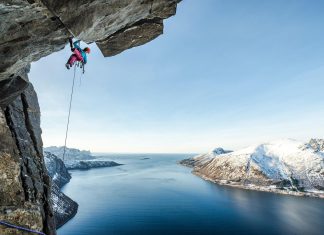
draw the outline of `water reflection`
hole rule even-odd
[[[59,230],[59,235],[70,235],[74,234],[83,235],[94,234],[98,235],[115,234],[119,235],[130,234],[190,234],[247,234],[251,235],[258,234],[321,234],[324,229],[322,222],[324,215],[324,200],[308,198],[302,198],[250,191],[223,186],[218,186],[191,174],[190,169],[177,165],[176,161],[187,156],[161,155],[148,155],[135,156],[126,155],[115,157],[114,160],[127,164],[122,166],[111,168],[96,169],[88,171],[74,171],[72,181],[64,188],[64,192],[80,203],[79,212],[75,218]],[[140,160],[144,157],[150,157],[150,159]]]
[[[211,183],[210,188],[217,192],[217,197],[224,197],[228,198],[229,204],[234,211],[243,216],[247,224],[251,219],[254,223],[258,223],[262,224],[263,228],[268,227],[275,226],[279,234],[321,234],[322,232],[318,229],[323,227],[322,220],[316,216],[321,216],[324,222],[324,217],[323,208],[324,204],[323,200],[315,198],[298,197],[287,195],[282,195],[265,192],[259,192],[239,189],[226,186],[216,186]]]

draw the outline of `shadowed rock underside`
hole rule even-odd
[[[178,0],[36,0],[1,0],[0,5],[0,161],[0,219],[50,234],[56,234],[53,213],[49,202],[51,187],[51,181],[46,172],[44,164],[40,124],[40,112],[36,94],[28,80],[27,74],[31,63],[64,48],[70,37],[75,37],[88,43],[96,43],[102,52],[104,56],[112,56],[132,47],[141,45],[159,36],[163,31],[163,20],[175,14]],[[23,234],[19,231],[0,226],[0,234]]]

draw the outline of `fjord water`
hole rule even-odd
[[[72,171],[72,180],[63,188],[63,192],[79,203],[79,210],[76,216],[58,231],[58,235],[128,235],[133,234],[150,235],[195,234],[199,235],[210,234],[309,234],[323,234],[324,228],[324,199],[297,197],[245,190],[216,185],[191,174],[191,169],[178,165],[177,161],[188,157],[188,155],[162,154],[148,154],[118,155],[114,154],[103,157],[126,165],[116,167],[95,169],[84,171]]]

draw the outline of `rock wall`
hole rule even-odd
[[[62,193],[60,188],[59,187],[59,186],[54,183],[53,182],[51,194],[51,199],[55,218],[55,222],[56,226],[57,229],[64,225],[66,223],[75,216],[78,210],[78,204],[69,197],[63,193]]]
[[[55,228],[52,209],[49,203],[50,193],[50,180],[46,172],[44,165],[40,124],[40,112],[36,94],[31,83],[27,88],[15,101],[5,108],[0,109],[0,201],[0,220],[3,220],[50,234],[55,234]],[[0,227],[0,234],[22,234],[19,231]]]
[[[56,229],[62,226],[69,220],[74,217],[77,212],[78,208],[78,204],[70,198],[61,192],[61,188],[71,180],[71,176],[66,167],[63,161],[55,155],[48,152],[44,152],[45,162],[46,168],[48,173],[52,180],[51,197],[51,202],[53,209],[55,219]]]
[[[55,155],[48,152],[44,151],[44,154],[45,164],[48,174],[52,180],[52,182],[56,184],[59,188],[61,188],[70,181],[71,177],[71,175],[68,171],[63,161]]]
[[[127,49],[144,44],[163,33],[163,20],[175,14],[177,4],[181,0],[59,0],[1,0],[0,5],[0,81],[7,80],[3,82],[6,86],[7,93],[13,93],[24,89],[26,85],[21,73],[30,63],[59,50],[63,49],[67,42],[68,38],[74,36],[88,43],[96,43],[103,53],[104,56],[110,56],[115,55]],[[8,94],[0,95],[0,104],[5,105]],[[19,87],[11,85],[13,79]]]
[[[96,43],[102,52],[104,56],[112,56],[132,47],[141,45],[159,36],[163,31],[163,20],[175,14],[177,4],[181,0],[39,0],[1,0],[0,6],[0,146],[0,219],[50,234],[56,234],[52,209],[49,200],[51,183],[44,166],[40,124],[40,113],[36,95],[27,77],[30,63],[61,49],[67,44],[69,38],[74,36],[88,43]],[[0,226],[0,234],[21,234],[21,232]]]

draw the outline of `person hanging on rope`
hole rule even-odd
[[[70,57],[65,66],[68,69],[73,66],[76,61],[81,62],[83,69],[84,67],[84,66],[87,62],[87,54],[91,53],[90,52],[90,48],[86,47],[83,49],[81,49],[80,44],[80,40],[78,40],[73,43],[71,38],[69,39],[71,50],[73,53]]]

